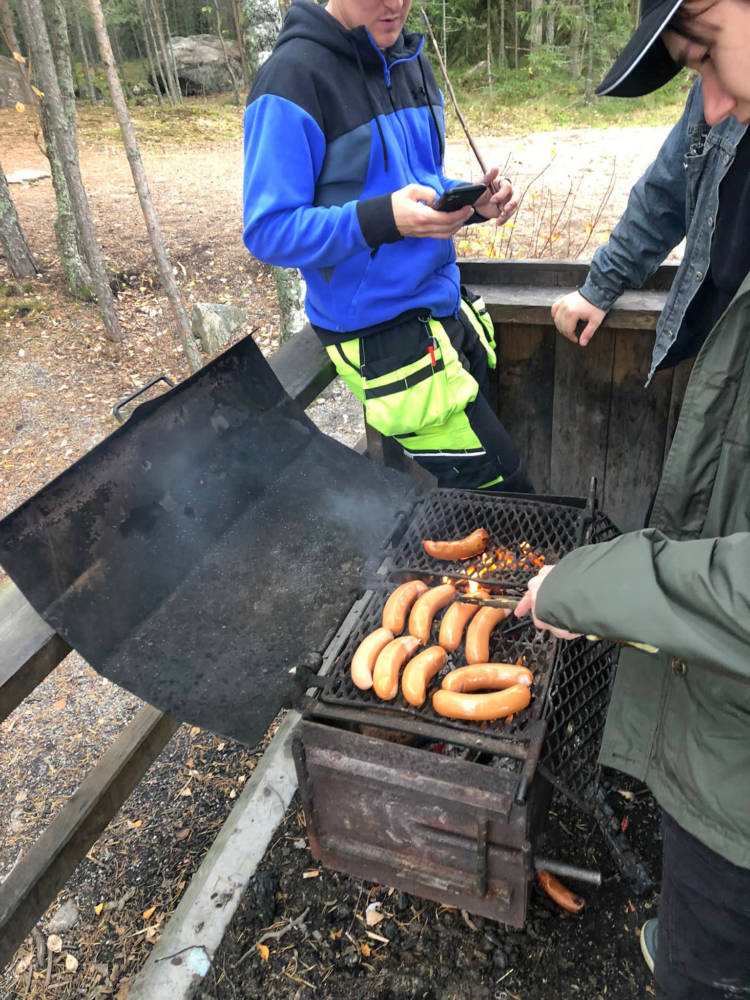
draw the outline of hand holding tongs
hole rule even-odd
[[[467,603],[490,607],[504,608],[513,611],[520,602],[520,598],[497,596],[487,597],[462,594],[456,599],[463,603]],[[621,646],[629,646],[648,653],[659,653],[658,648],[652,645],[624,639],[610,638],[605,640]],[[592,634],[586,634],[585,638],[590,641],[603,641],[603,637]]]

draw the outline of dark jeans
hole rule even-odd
[[[664,1000],[713,1000],[750,997],[750,869],[737,867],[708,848],[683,829],[665,812],[663,825],[664,835],[662,890],[658,916],[659,920],[655,975],[659,996]]]

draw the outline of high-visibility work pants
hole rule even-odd
[[[367,423],[385,436],[393,438],[407,454],[437,478],[438,486],[504,492],[534,492],[516,447],[489,404],[488,366],[495,368],[494,331],[481,299],[463,301],[459,317],[433,318],[427,313],[401,321],[394,325],[326,348],[339,375],[363,404]]]

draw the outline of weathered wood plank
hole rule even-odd
[[[462,280],[466,285],[480,284],[486,287],[496,285],[507,287],[511,285],[544,286],[555,288],[557,296],[566,290],[580,287],[584,282],[588,273],[590,262],[564,259],[546,259],[502,260],[487,258],[467,258],[459,261]],[[644,282],[643,290],[668,291],[674,279],[678,264],[663,264]]]
[[[309,405],[335,377],[335,370],[317,336],[310,325],[306,325],[300,332],[280,346],[269,359],[270,366],[288,394],[304,408]]]
[[[618,331],[615,338],[612,397],[609,424],[605,474],[599,485],[599,498],[603,509],[622,530],[641,529],[652,496],[658,483],[663,458],[672,386],[672,373],[668,371],[656,375],[648,388],[644,388],[650,365],[653,338],[651,334]]]
[[[614,338],[611,331],[599,331],[584,350],[558,335],[555,347],[555,375],[551,456],[551,491],[556,494],[586,496],[591,476],[596,476],[601,487],[605,475],[614,354]]]
[[[177,728],[180,723],[146,705],[107,751],[53,820],[0,886],[0,968],[4,967],[80,861],[112,818]]]
[[[497,413],[518,447],[537,492],[548,492],[550,488],[555,350],[556,335],[549,326],[496,323],[495,329],[498,346],[498,367],[493,375],[497,391]]]
[[[481,293],[491,316],[496,323],[520,323],[551,324],[550,309],[553,302],[565,290],[554,286],[513,285],[466,283],[470,290]],[[601,328],[642,329],[653,330],[666,300],[666,292],[642,290],[624,292],[606,318]]]
[[[6,581],[0,588],[0,721],[6,718],[70,651],[71,647],[46,624],[11,581]]]

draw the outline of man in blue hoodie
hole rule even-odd
[[[307,284],[306,313],[341,377],[364,405],[367,422],[397,443],[444,486],[526,492],[533,490],[516,447],[489,405],[488,367],[496,366],[492,323],[481,301],[462,295],[452,236],[469,221],[507,220],[517,207],[512,184],[493,168],[482,178],[487,190],[472,207],[440,212],[432,207],[441,193],[461,184],[443,174],[444,124],[441,94],[423,51],[423,37],[403,30],[411,0],[331,0],[326,7],[300,0],[293,4],[272,53],[253,83],[245,115],[244,242],[254,257],[275,265],[300,268]]]

